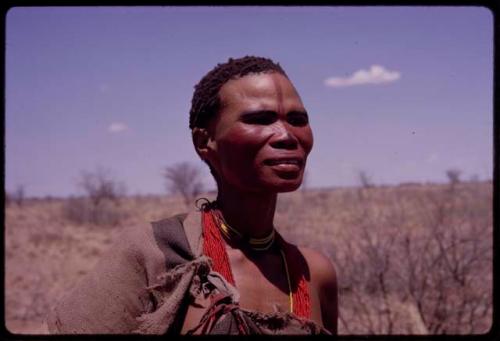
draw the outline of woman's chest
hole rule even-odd
[[[261,259],[253,260],[245,259],[241,257],[235,257],[231,260],[233,276],[240,295],[240,306],[245,309],[258,311],[266,313],[275,312],[276,310],[290,312],[290,288],[289,279],[285,267],[281,258],[273,255]]]
[[[248,257],[239,251],[232,252],[228,249],[228,254],[233,278],[239,295],[239,307],[246,310],[256,311],[264,313],[273,313],[278,311],[285,312],[292,312],[294,302],[290,293],[291,285],[289,274],[280,253],[256,257]],[[189,330],[196,326],[213,303],[209,297],[204,298],[200,296],[193,302],[188,307],[181,333],[185,333]],[[311,309],[311,319],[321,325],[321,311],[319,298],[316,289],[310,285],[309,290]]]

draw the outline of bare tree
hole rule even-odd
[[[164,175],[167,181],[167,188],[171,194],[181,194],[187,207],[193,200],[203,189],[203,184],[201,178],[201,170],[197,167],[188,162],[180,162],[168,167],[166,167]]]
[[[79,224],[92,224],[102,226],[116,226],[128,215],[126,210],[120,208],[120,200],[125,194],[125,183],[115,180],[108,170],[102,168],[98,168],[94,171],[82,171],[78,180],[77,185],[83,190],[86,195],[84,198],[71,198],[67,199],[62,207],[63,215],[71,222]]]
[[[26,196],[25,195],[25,188],[23,185],[19,185],[15,188],[17,189],[11,194],[9,199],[10,199],[20,207],[22,207],[24,204]]]
[[[373,183],[372,178],[366,171],[362,170],[361,169],[358,173],[358,178],[359,182],[363,189],[364,188],[369,188],[373,187]]]
[[[100,168],[92,172],[82,171],[78,185],[83,189],[92,202],[94,206],[98,206],[103,200],[107,199],[117,203],[121,196],[125,195],[125,185],[121,182],[114,180],[112,176],[108,170]]]
[[[357,177],[360,185],[357,190],[357,194],[359,199],[361,200],[365,200],[368,194],[368,190],[373,187],[372,177],[365,171],[360,169],[357,173]]]
[[[453,187],[460,182],[460,176],[462,172],[460,170],[456,169],[450,169],[446,171],[446,175],[448,178],[450,185]]]
[[[475,183],[479,183],[480,181],[479,175],[477,174],[472,174],[469,179],[469,181]]]

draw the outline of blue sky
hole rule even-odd
[[[214,188],[213,181],[192,147],[188,125],[188,115],[194,84],[215,65],[232,57],[255,55],[270,57],[282,65],[298,90],[308,111],[315,138],[315,145],[308,162],[308,186],[313,187],[349,186],[358,184],[357,171],[369,173],[376,184],[396,184],[402,182],[444,182],[446,169],[459,168],[465,180],[476,174],[482,180],[492,178],[493,132],[493,20],[490,10],[479,7],[66,7],[20,8],[8,11],[6,29],[6,105],[5,118],[6,170],[5,185],[8,192],[23,184],[29,196],[64,196],[79,193],[77,182],[81,171],[107,168],[115,178],[125,183],[129,194],[165,193],[164,167],[187,160],[203,169],[206,188]]]

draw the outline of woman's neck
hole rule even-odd
[[[236,191],[229,189],[219,189],[217,200],[219,208],[225,220],[230,226],[246,236],[256,238],[261,238],[267,236],[272,230],[277,197],[277,193],[252,193]]]

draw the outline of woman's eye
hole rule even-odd
[[[288,121],[291,125],[298,126],[304,126],[308,124],[308,116],[303,114],[299,114],[301,115],[291,115],[288,117]]]
[[[276,115],[266,114],[262,114],[264,115],[247,115],[243,118],[243,122],[250,124],[266,125],[271,124],[276,120]]]

